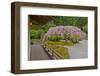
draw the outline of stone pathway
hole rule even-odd
[[[50,60],[50,58],[46,52],[45,52],[44,48],[40,45],[32,45],[30,51],[30,60]]]
[[[69,53],[70,59],[74,59],[87,58],[88,56],[88,41],[86,40],[82,40],[84,41],[81,41],[77,44],[73,45],[75,46],[67,47],[69,49]],[[37,44],[33,45],[32,45],[30,49],[30,56],[29,60],[50,60],[50,58],[47,53],[41,45]],[[65,45],[64,47],[66,47]]]
[[[69,47],[69,53],[70,59],[74,59],[87,58],[88,56],[88,41],[86,40],[82,40],[84,41],[81,41],[77,44],[71,47]]]

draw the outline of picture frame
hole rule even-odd
[[[46,72],[52,72],[65,71],[82,70],[97,69],[97,32],[98,34],[97,27],[97,7],[91,6],[72,5],[70,5],[54,4],[40,3],[18,2],[14,2],[12,3],[11,4],[11,72],[15,74],[35,73]],[[91,37],[88,37],[88,56],[87,60],[83,59],[77,59],[70,62],[70,60],[50,60],[52,61],[45,60],[44,62],[42,61],[37,60],[36,63],[34,60],[32,64],[29,64],[33,61],[29,61],[27,64],[26,62],[28,61],[27,57],[24,57],[29,53],[26,51],[31,49],[27,48],[29,47],[29,45],[27,46],[28,42],[25,37],[29,36],[24,33],[26,33],[24,30],[29,29],[27,25],[29,25],[29,16],[26,16],[26,12],[29,15],[57,15],[55,14],[59,15],[61,14],[62,16],[61,11],[64,14],[66,10],[70,13],[72,13],[68,15],[71,16],[80,16],[82,15],[84,18],[84,16],[88,16],[88,29],[89,33],[87,34]],[[22,26],[25,21],[27,21],[26,25],[24,26]],[[24,18],[22,17],[27,17],[28,19],[28,20]],[[22,51],[20,50],[23,50],[27,52],[25,53]],[[76,11],[73,13],[69,11],[71,11]],[[91,36],[90,33],[92,32],[93,32]],[[24,60],[27,60],[25,63]],[[55,11],[56,9],[56,13],[54,13]],[[65,14],[66,16],[69,14]],[[68,61],[68,63],[64,63]],[[71,63],[72,65],[68,65]],[[92,50],[92,54],[91,51],[89,50]],[[93,23],[91,21],[92,19]],[[90,24],[91,26],[91,27],[89,26]],[[20,32],[24,32],[23,31],[25,32],[23,33]],[[81,13],[81,15],[80,14],[78,13]],[[21,34],[25,34],[24,35],[23,35]],[[79,62],[80,64],[77,63]],[[22,37],[24,36],[24,38]],[[23,55],[25,54],[25,56]],[[74,64],[72,64],[73,62]],[[45,12],[42,12],[43,11]],[[89,15],[86,15],[87,14]],[[24,45],[25,44],[27,45]],[[91,46],[91,49],[90,48]],[[57,64],[58,63],[60,64]]]

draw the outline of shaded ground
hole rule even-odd
[[[77,44],[69,48],[69,51],[70,59],[75,59],[84,58],[88,58],[88,41],[86,40],[82,40],[84,41],[81,41]]]
[[[45,51],[41,45],[35,44],[37,45],[32,45],[30,51],[30,60],[49,60],[50,59],[48,55]]]

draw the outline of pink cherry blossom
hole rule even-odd
[[[74,26],[55,26],[57,27],[53,27],[49,28],[48,32],[44,35],[44,39],[46,39],[51,36],[53,35],[57,35],[65,37],[64,36],[65,34],[69,34],[71,36],[75,35],[79,36],[80,40],[81,40],[86,38],[86,34],[79,28]]]

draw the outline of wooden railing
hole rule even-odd
[[[53,49],[51,48],[49,48],[45,45],[43,45],[44,48],[52,59],[64,59],[64,57],[62,56]]]

